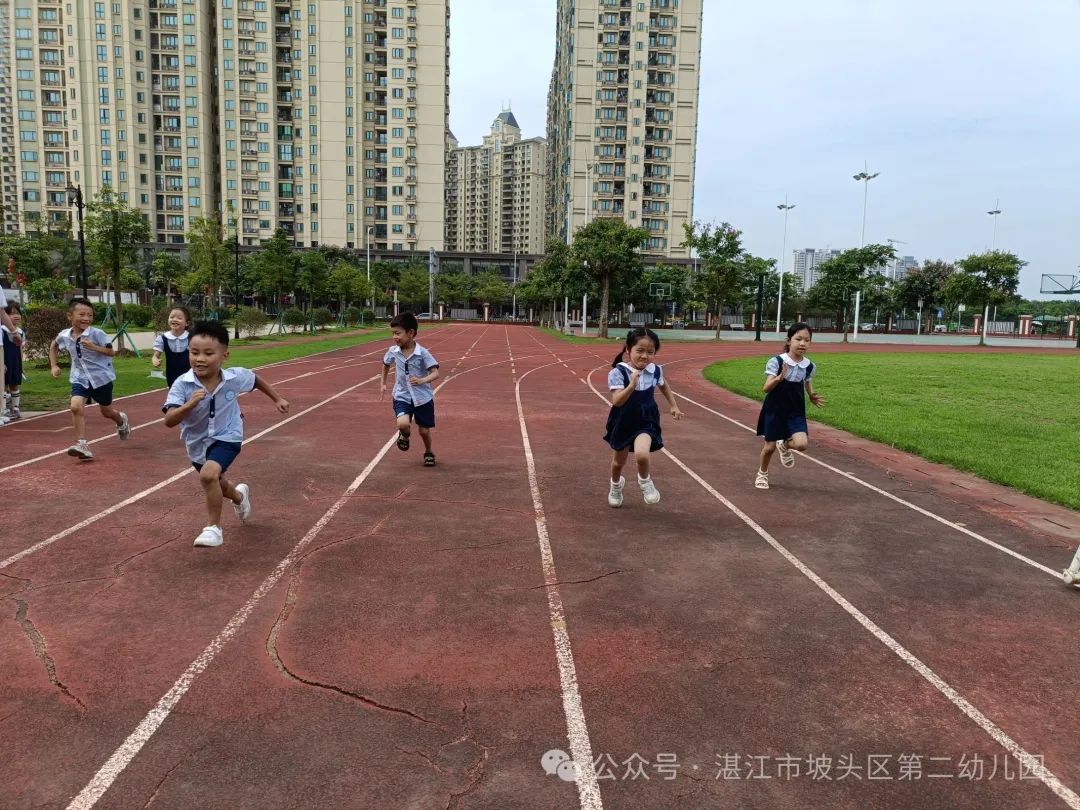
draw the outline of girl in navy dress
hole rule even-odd
[[[4,374],[4,409],[0,421],[4,418],[16,420],[21,418],[21,386],[23,375],[23,365],[22,346],[15,343],[13,335],[25,341],[25,334],[21,327],[21,309],[17,303],[10,303],[4,309],[11,319],[15,328],[14,333],[5,326],[1,327],[3,332]]]
[[[667,400],[672,417],[677,420],[682,417],[672,390],[665,380],[660,366],[653,362],[660,345],[660,338],[648,328],[640,327],[628,331],[624,348],[614,359],[608,379],[609,388],[612,392],[612,407],[607,420],[605,439],[613,450],[608,501],[610,507],[622,506],[625,481],[621,473],[632,449],[634,453],[638,474],[638,481],[646,504],[656,504],[660,499],[660,494],[652,480],[649,471],[650,453],[663,448],[659,410],[655,400],[655,389],[659,388]]]
[[[170,310],[168,318],[169,331],[156,337],[153,348],[152,365],[157,368],[161,367],[161,357],[164,353],[166,378],[169,388],[183,374],[190,370],[190,364],[188,342],[188,330],[192,322],[190,313],[186,307],[178,306]]]
[[[766,366],[766,380],[763,389],[766,394],[757,425],[757,435],[763,436],[765,441],[754,486],[760,489],[769,489],[768,468],[774,452],[779,452],[782,465],[789,468],[795,465],[794,450],[804,451],[808,445],[808,432],[805,404],[806,394],[815,406],[820,407],[824,404],[824,398],[813,390],[812,382],[815,366],[806,356],[812,337],[812,330],[807,323],[795,323],[788,330],[784,353],[770,358]]]

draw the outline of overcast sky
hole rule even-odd
[[[954,259],[991,247],[994,219],[986,214],[1001,199],[996,244],[1028,260],[1019,292],[1037,298],[1041,273],[1080,274],[1080,0],[757,0],[705,0],[695,219],[730,222],[744,231],[746,247],[756,254],[775,258],[781,250],[783,219],[776,206],[787,195],[796,206],[789,219],[786,267],[793,247],[858,247],[863,203],[862,185],[851,178],[866,162],[881,175],[870,183],[866,241],[904,240],[897,251],[918,257]],[[546,97],[554,51],[555,0],[451,0],[451,128],[464,146],[478,143],[504,104],[510,103],[526,137],[546,134]]]

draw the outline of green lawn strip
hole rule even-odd
[[[828,399],[824,410],[807,405],[810,418],[1016,489],[1040,498],[1080,510],[1080,408],[1076,408],[1080,358],[1041,355],[949,353],[822,354],[815,377],[815,388]],[[766,355],[759,358],[724,361],[705,368],[705,378],[736,393],[761,401]]]
[[[230,343],[230,358],[226,364],[254,368],[281,361],[295,359],[318,353],[381,340],[389,340],[389,330],[380,329],[338,336],[322,337],[283,336],[273,340],[267,338],[237,341]],[[68,406],[70,390],[67,367],[63,368],[59,379],[52,379],[47,362],[43,366],[27,362],[23,370],[29,378],[22,386],[22,411],[49,411],[62,409]],[[163,396],[167,387],[164,380],[149,377],[151,351],[142,351],[143,359],[128,357],[113,358],[117,376],[114,391],[116,396],[125,396],[161,388]]]

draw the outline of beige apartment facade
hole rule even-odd
[[[512,112],[505,109],[493,122],[490,132],[479,146],[460,147],[454,139],[447,158],[446,205],[446,248],[453,251],[499,254],[543,254],[546,228],[545,215],[547,173],[547,146],[544,138],[521,139],[521,130]]]
[[[549,175],[547,188],[550,233],[567,241],[593,217],[617,216],[649,232],[646,254],[684,258],[683,224],[692,221],[697,128],[703,0],[562,0],[558,3],[556,56],[548,98]]]
[[[16,174],[23,209],[57,221],[74,215],[64,196],[52,193],[79,184],[88,200],[106,184],[147,216],[156,242],[181,243],[194,218],[222,216],[230,230],[234,221],[243,244],[256,245],[282,228],[297,245],[371,246],[381,250],[442,249],[448,122],[449,9],[446,0],[350,0],[335,3],[270,0],[127,0],[73,4],[47,0],[7,0],[11,7],[12,62],[20,68],[12,88],[19,114],[34,107],[61,113],[31,122],[64,159],[52,155],[52,175],[18,162]]]

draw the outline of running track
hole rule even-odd
[[[664,423],[668,452],[653,457],[661,504],[646,508],[632,479],[621,511],[605,506],[608,453],[602,441],[609,348],[564,344],[527,327],[449,326],[420,335],[442,364],[434,470],[394,448],[392,418],[375,380],[384,346],[365,345],[269,367],[263,373],[293,404],[288,418],[257,393],[245,399],[247,443],[234,471],[252,487],[255,516],[242,528],[226,509],[224,546],[214,551],[191,548],[205,514],[177,434],[160,424],[160,392],[122,401],[137,431],[122,445],[90,414],[97,460],[82,465],[59,453],[72,439],[66,413],[35,419],[3,432],[7,530],[0,539],[0,808],[529,807],[1080,807],[1080,738],[1074,729],[1080,682],[1074,662],[1076,596],[1054,578],[1070,554],[1070,514],[822,427],[792,472],[775,465],[772,491],[753,490],[755,405],[703,382],[699,369],[718,358],[768,353],[773,346],[665,344],[660,356],[687,418]],[[577,762],[577,782],[544,773],[540,756],[560,748]]]

